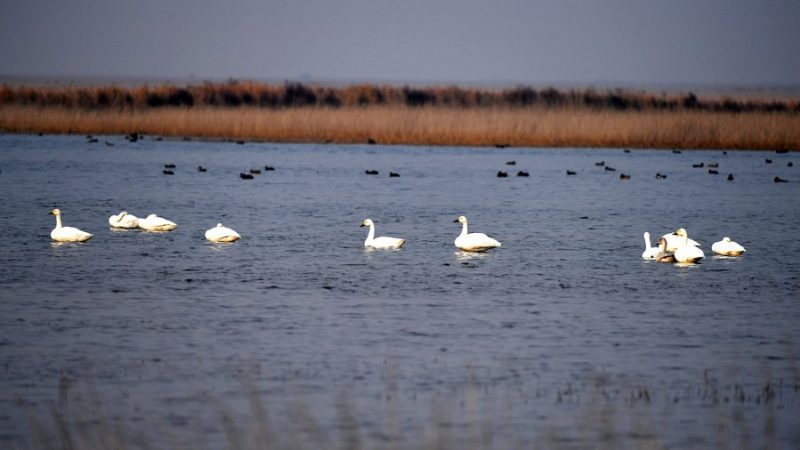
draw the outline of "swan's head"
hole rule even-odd
[[[59,216],[61,213],[60,209],[56,208],[55,208],[49,212],[49,215]]]
[[[124,211],[120,212],[119,216],[120,218],[124,217],[129,214],[128,213],[127,211]]]
[[[683,237],[687,237],[687,231],[683,228],[678,228],[673,234],[677,236]]]
[[[465,224],[467,223],[467,219],[464,215],[460,216],[455,220],[453,221],[455,222],[463,224]]]
[[[155,214],[149,214],[147,217],[147,219],[151,220],[157,218],[157,215]]]
[[[360,227],[374,226],[374,223],[371,219],[367,218],[361,223]]]
[[[722,240],[724,242],[731,242],[731,239],[728,237],[723,237]]]
[[[666,239],[664,239],[663,237],[658,240],[658,245],[659,249],[663,252],[666,252],[667,243]]]

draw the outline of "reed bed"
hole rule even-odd
[[[283,142],[312,142],[404,144],[408,145],[578,147],[704,148],[800,150],[800,102],[791,98],[699,97],[693,93],[657,93],[616,89],[599,91],[591,88],[561,91],[553,88],[536,89],[525,85],[504,89],[485,89],[450,86],[414,87],[364,84],[333,87],[291,82],[276,84],[232,80],[225,83],[203,83],[185,86],[166,85],[125,87],[113,86],[0,86],[0,131],[19,133],[149,134],[167,136]]]
[[[474,88],[454,86],[438,86],[418,87],[366,84],[343,86],[326,86],[293,82],[275,84],[231,80],[225,83],[205,83],[182,86],[166,84],[128,87],[110,86],[78,86],[72,85],[52,86],[0,85],[0,105],[59,107],[86,109],[140,109],[174,107],[256,107],[273,109],[316,106],[328,108],[382,106],[482,108],[508,107],[515,108],[544,107],[552,109],[567,108],[586,108],[594,110],[635,111],[703,111],[736,113],[745,112],[761,112],[800,113],[800,101],[788,98],[761,98],[725,96],[705,96],[701,98],[693,93],[658,93],[620,89],[597,90],[593,88],[560,90],[551,87],[539,89],[524,85],[502,89]]]
[[[0,130],[13,133],[142,134],[175,137],[281,142],[366,143],[448,146],[484,146],[507,145],[518,147],[612,147],[704,149],[743,149],[800,150],[800,114],[773,112],[745,112],[735,113],[693,110],[671,111],[650,110],[640,111],[596,110],[584,108],[532,108],[488,107],[484,108],[383,106],[329,108],[316,106],[284,108],[236,107],[181,107],[130,109],[95,109],[6,105],[0,107]]]

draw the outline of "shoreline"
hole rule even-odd
[[[576,146],[572,145],[552,146],[518,146],[502,144],[498,145],[437,145],[410,143],[346,142],[284,141],[253,139],[236,139],[217,137],[169,136],[141,133],[137,141],[192,142],[243,145],[263,144],[298,145],[352,145],[392,147],[464,148],[501,149],[546,149],[600,150],[610,150],[665,151],[669,150],[690,152],[695,151],[701,152],[724,151],[747,151],[781,153],[798,153],[800,149],[741,148],[703,148],[615,146],[611,147],[597,146]],[[34,137],[51,136],[71,136],[78,137],[85,136],[81,133],[67,132],[54,133],[36,132],[12,132],[0,131],[0,135],[26,135]],[[115,133],[95,133],[85,135],[86,139],[93,138],[99,139],[94,144],[101,145],[104,138],[123,138],[127,141],[131,134]]]

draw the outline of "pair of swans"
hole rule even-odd
[[[685,229],[680,228],[673,233],[666,234],[659,239],[657,247],[651,247],[650,242],[650,233],[644,232],[645,248],[641,258],[648,260],[655,260],[659,262],[671,262],[694,263],[704,258],[704,254],[699,247],[699,243],[689,238]],[[733,241],[728,237],[724,237],[721,241],[715,242],[712,246],[712,253],[724,256],[740,256],[745,253],[744,247]]]
[[[468,233],[468,222],[466,216],[460,216],[453,222],[462,223],[462,232],[454,241],[455,246],[462,250],[472,252],[483,252],[494,248],[501,247],[501,243],[483,233]],[[361,227],[369,227],[370,229],[364,244],[365,248],[386,249],[393,249],[400,248],[406,243],[405,239],[389,237],[381,237],[375,238],[375,227],[374,223],[371,219],[367,219],[362,222]]]
[[[149,231],[165,232],[174,230],[177,226],[174,222],[158,216],[155,214],[149,214],[145,219],[138,218],[134,215],[130,214],[126,211],[122,211],[117,215],[110,216],[108,221],[111,226],[115,228],[129,229],[140,228]]]
[[[644,252],[642,254],[642,258],[646,260],[651,260],[659,262],[675,262],[674,251],[670,252],[667,251],[668,243],[665,237],[659,238],[657,246],[653,247],[651,244],[650,236],[649,232],[644,232],[645,248]]]
[[[651,247],[650,242],[650,236],[649,232],[644,232],[645,246],[645,250],[642,255],[642,259],[668,263],[676,262],[683,263],[697,263],[705,257],[704,253],[699,247],[699,243],[689,238],[685,229],[680,228],[673,233],[668,233],[664,235],[659,239],[657,247]]]
[[[650,232],[644,232],[645,249],[641,257],[646,260],[656,260],[659,253],[674,253],[680,247],[685,245],[699,247],[700,245],[698,242],[688,238],[685,229],[681,228],[672,233],[668,233],[662,236],[655,247],[651,246]]]

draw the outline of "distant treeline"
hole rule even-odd
[[[704,111],[734,113],[750,112],[773,113],[800,113],[800,102],[796,100],[773,100],[718,98],[701,98],[690,92],[683,94],[659,94],[618,89],[600,91],[592,88],[563,90],[552,88],[537,89],[527,86],[493,90],[450,86],[436,87],[404,87],[366,84],[334,87],[288,82],[281,84],[272,84],[243,81],[231,81],[223,83],[205,83],[181,87],[172,85],[125,87],[113,86],[12,86],[4,85],[0,87],[0,105],[47,107],[92,110],[139,110],[157,108],[223,107],[228,108],[249,107],[274,109],[304,107],[320,107],[327,108],[383,106],[474,108],[500,107],[513,108],[585,108],[599,110],[632,111]]]

